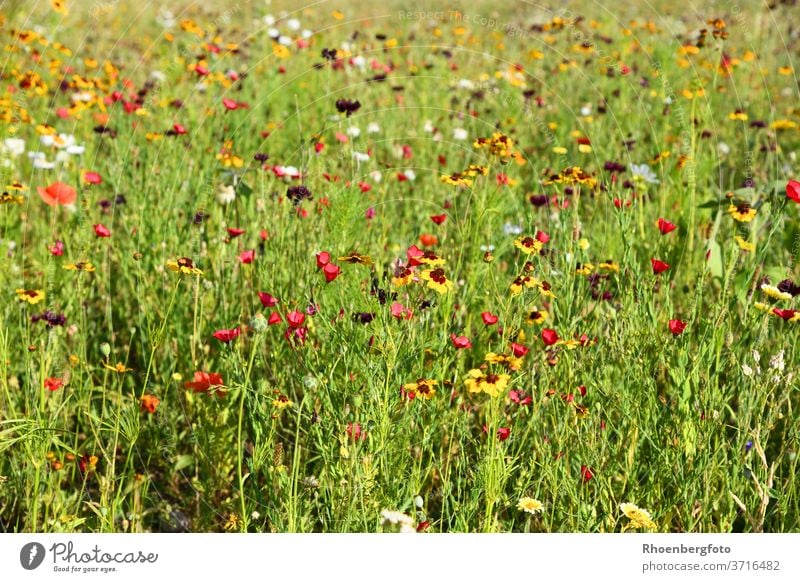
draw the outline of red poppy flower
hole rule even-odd
[[[154,414],[157,408],[160,403],[160,399],[153,395],[149,394],[145,394],[140,397],[140,404],[141,410],[146,412],[150,414]]]
[[[507,440],[509,437],[511,432],[511,428],[507,427],[501,427],[497,429],[497,437],[500,442]]]
[[[408,266],[410,267],[419,266],[421,263],[417,260],[424,256],[425,252],[420,249],[415,245],[413,245],[407,249]]]
[[[422,521],[417,525],[416,529],[417,533],[422,533],[428,530],[429,529],[431,524],[430,521],[424,520],[426,521]]]
[[[238,257],[239,261],[243,264],[250,264],[254,261],[255,255],[255,250],[244,250]]]
[[[560,338],[555,330],[551,329],[544,329],[541,333],[542,341],[548,346],[552,345],[558,342]]]
[[[450,338],[452,343],[456,349],[466,349],[471,347],[472,345],[469,339],[465,336],[456,336],[455,334],[451,334]]]
[[[327,251],[323,251],[316,254],[316,260],[317,268],[322,268],[330,262],[330,255]]]
[[[594,478],[594,473],[592,469],[585,465],[581,465],[580,472],[582,480],[585,483],[589,481]]]
[[[346,434],[354,441],[362,441],[366,439],[366,431],[361,427],[360,423],[348,423],[346,427]]]
[[[668,324],[670,332],[675,336],[681,335],[687,326],[687,323],[682,321],[683,320],[676,319],[670,320]]]
[[[391,304],[391,315],[397,319],[411,319],[413,316],[413,310],[404,306],[401,303],[395,302]]]
[[[447,217],[446,214],[441,214],[439,215],[434,215],[430,216],[430,218],[436,225],[440,225],[444,223]]]
[[[107,238],[111,236],[111,232],[108,228],[101,224],[94,224],[93,226],[95,234],[98,238]]]
[[[57,239],[54,244],[48,247],[48,251],[54,256],[63,256],[65,246],[63,242]]]
[[[239,327],[232,329],[222,329],[218,330],[213,333],[213,337],[220,341],[224,343],[228,343],[234,340],[240,335],[241,331]]]
[[[173,130],[176,135],[184,135],[188,132],[187,131],[183,125],[177,123],[173,124]]]
[[[328,263],[324,265],[323,270],[327,283],[334,281],[339,275],[341,271],[339,266],[332,263]]]
[[[512,390],[509,393],[509,397],[512,401],[521,406],[526,406],[532,404],[532,397],[529,395],[525,395],[522,391]]]
[[[579,393],[582,397],[587,395],[587,390],[585,386],[584,385],[580,385],[577,389]]]
[[[98,185],[102,183],[102,178],[99,173],[87,171],[83,173],[83,179],[85,183],[89,184]]]
[[[235,238],[245,233],[245,229],[235,228],[227,228],[228,233],[231,238]]]
[[[424,233],[419,236],[420,243],[424,246],[428,247],[437,245],[439,242],[438,237],[432,234]]]
[[[664,262],[657,259],[651,259],[651,263],[654,274],[658,275],[666,271],[670,268],[670,265]]]
[[[77,196],[76,190],[70,186],[61,182],[55,182],[45,188],[39,187],[37,189],[40,196],[45,203],[51,206],[64,205],[70,205],[74,203]]]
[[[272,312],[269,317],[267,321],[268,325],[275,325],[281,323],[282,321],[281,315],[277,312]]]
[[[523,357],[529,352],[529,348],[523,345],[513,342],[512,341],[511,346],[512,353],[516,357]]]
[[[495,315],[489,312],[482,312],[481,316],[485,325],[489,326],[493,325],[497,323],[499,318]]]
[[[795,202],[800,203],[800,182],[790,180],[787,184],[786,189],[786,193],[787,197]]]
[[[64,383],[63,379],[54,377],[49,377],[44,380],[44,386],[47,390],[52,392],[57,390],[62,387],[63,387]]]
[[[259,299],[264,307],[273,307],[279,303],[278,299],[270,294],[265,292],[258,292]]]
[[[665,235],[675,230],[677,227],[675,224],[663,218],[659,218],[657,222],[657,226],[662,235]]]
[[[223,97],[222,102],[225,108],[229,110],[236,110],[239,106],[239,104],[234,100],[228,98],[224,98]]]
[[[216,388],[224,386],[224,381],[219,373],[210,373],[202,371],[195,371],[193,381],[184,383],[184,387],[192,390],[198,393],[208,393],[212,388]],[[223,396],[223,392],[217,392],[219,396]]]
[[[536,240],[543,244],[546,244],[550,239],[550,235],[543,231],[538,231],[536,234]]]
[[[303,325],[305,318],[305,313],[295,310],[288,313],[286,317],[288,323],[291,328],[296,329]]]
[[[793,318],[798,311],[791,309],[787,309],[773,308],[772,311],[773,314],[787,321]]]

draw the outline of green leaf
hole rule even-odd
[[[175,472],[181,471],[195,464],[195,459],[193,455],[180,455],[177,459],[174,468]]]
[[[708,248],[711,253],[708,260],[709,271],[713,277],[721,279],[724,274],[722,251],[721,247],[716,240],[709,241]]]
[[[244,182],[245,181],[239,180],[235,188],[237,196],[241,196],[246,197],[250,195],[253,191],[251,187]]]

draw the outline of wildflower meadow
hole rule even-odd
[[[791,532],[800,530],[798,331],[800,327],[800,119],[795,2],[528,2],[410,3],[246,1],[6,0],[1,3],[0,173],[0,532]]]

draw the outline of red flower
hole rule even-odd
[[[509,437],[511,432],[511,428],[505,427],[501,427],[497,429],[497,437],[500,442],[507,440]]]
[[[305,318],[305,313],[295,310],[288,313],[286,317],[288,323],[291,328],[296,329],[303,325]]]
[[[391,313],[392,317],[399,319],[408,319],[410,320],[413,316],[413,310],[404,306],[401,303],[395,302],[391,304]]]
[[[424,233],[419,236],[420,243],[424,246],[428,247],[437,245],[439,242],[438,237],[432,234]]]
[[[410,267],[419,266],[421,263],[417,260],[424,256],[425,252],[420,249],[415,245],[413,245],[407,249],[408,266]]]
[[[662,235],[665,235],[671,232],[677,228],[675,224],[663,218],[659,218],[657,222],[657,226]]]
[[[452,343],[456,349],[466,349],[471,347],[472,345],[469,339],[465,336],[456,336],[455,334],[451,334],[450,338]]]
[[[228,228],[227,231],[229,235],[233,238],[237,237],[247,232],[243,229],[237,228]]]
[[[255,255],[255,250],[246,250],[241,252],[238,258],[242,264],[250,264],[254,261]]]
[[[670,268],[670,265],[664,262],[657,259],[651,259],[651,263],[654,274],[658,275],[666,271]]]
[[[513,342],[512,341],[511,346],[512,353],[516,357],[523,357],[529,352],[529,348],[523,345]]]
[[[579,393],[582,397],[586,395],[587,394],[587,390],[585,386],[584,385],[580,385],[577,389]]]
[[[316,260],[317,268],[322,268],[330,262],[330,254],[325,251],[316,254]]]
[[[559,341],[559,337],[556,331],[552,329],[544,329],[541,333],[542,341],[548,346],[555,344]]]
[[[580,472],[582,480],[585,483],[589,481],[594,478],[594,474],[592,469],[585,465],[581,465]]]
[[[346,434],[354,441],[362,441],[366,439],[366,431],[362,429],[360,423],[348,423],[346,427]]]
[[[550,239],[550,235],[543,231],[538,231],[536,234],[536,240],[543,244],[546,244]]]
[[[264,307],[273,307],[279,303],[278,299],[270,294],[265,292],[258,292],[259,299]]]
[[[219,388],[224,386],[224,382],[220,374],[216,373],[211,373],[200,371],[196,371],[194,374],[194,380],[191,382],[185,382],[184,387],[192,390],[198,393],[206,393],[215,388]],[[217,394],[221,397],[225,394],[218,390]]]
[[[187,133],[187,131],[183,125],[176,123],[174,124],[173,125],[173,131],[174,131],[176,135],[183,135]]]
[[[39,187],[37,189],[40,196],[45,203],[51,206],[64,205],[70,205],[75,202],[77,194],[76,190],[70,186],[61,182],[55,182],[45,188]]]
[[[417,525],[416,529],[417,533],[421,533],[426,531],[430,528],[431,522],[426,520],[422,521]]]
[[[444,223],[447,217],[446,214],[442,214],[438,215],[433,215],[429,218],[437,225],[440,225]]]
[[[62,256],[64,252],[64,248],[65,246],[63,242],[57,239],[53,245],[48,247],[48,251],[54,256]]]
[[[787,184],[786,189],[786,193],[787,197],[795,202],[800,203],[800,182],[790,180]]]
[[[793,318],[798,311],[791,309],[787,309],[773,308],[772,311],[773,314],[785,320],[789,320]]]
[[[512,390],[509,393],[509,398],[518,405],[523,406],[530,405],[532,402],[532,397],[529,395],[525,395],[522,391]]]
[[[222,102],[225,108],[229,110],[235,110],[238,108],[239,104],[234,100],[228,98],[224,98],[223,97]]]
[[[44,380],[44,386],[47,390],[52,392],[57,390],[62,387],[63,387],[64,383],[63,379],[54,377],[50,377]]]
[[[101,224],[94,224],[93,226],[95,234],[98,238],[108,238],[111,236],[111,232],[108,228]]]
[[[339,275],[341,271],[339,266],[332,263],[328,263],[324,265],[323,270],[326,280],[329,283],[335,280]]]
[[[490,326],[496,324],[499,318],[495,315],[489,312],[482,312],[481,315],[483,321],[486,326]]]
[[[160,399],[153,395],[149,394],[145,394],[140,397],[140,404],[141,410],[146,412],[150,414],[154,414],[157,408],[160,403]]]
[[[670,320],[668,325],[669,329],[673,336],[677,336],[681,335],[687,326],[687,323],[682,321],[683,320],[675,319],[674,320]]]
[[[222,329],[218,330],[213,333],[213,337],[220,341],[224,343],[228,343],[234,340],[240,335],[241,331],[239,327],[232,329]]]
[[[281,315],[277,312],[272,312],[269,317],[267,321],[269,326],[270,325],[275,325],[281,323],[282,321]]]
[[[88,184],[98,185],[102,183],[102,178],[99,173],[87,171],[83,173],[83,180]]]

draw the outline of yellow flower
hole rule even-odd
[[[0,204],[9,204],[14,203],[20,205],[24,203],[24,196],[18,196],[10,194],[7,192],[3,192],[0,196]]]
[[[371,265],[372,261],[371,257],[364,255],[360,255],[356,253],[352,253],[338,258],[339,261],[351,264]]]
[[[413,279],[414,275],[410,269],[406,267],[399,267],[395,272],[391,280],[393,285],[400,287],[401,286],[405,286],[411,283]]]
[[[744,112],[740,110],[736,110],[736,111],[729,114],[729,119],[732,120],[747,121],[748,119],[748,115]]]
[[[108,369],[117,373],[123,374],[133,369],[126,367],[123,363],[119,362],[112,366],[107,363],[103,363],[103,366]]]
[[[488,352],[485,357],[485,361],[492,364],[502,365],[511,371],[518,371],[522,364],[522,359],[511,355],[501,354],[497,354],[493,352]]]
[[[451,175],[443,175],[440,177],[440,181],[448,185],[456,186],[460,186],[471,187],[474,181],[462,173],[455,173]]]
[[[272,406],[280,411],[284,409],[293,405],[293,402],[286,396],[281,394],[275,398],[272,402]]]
[[[541,501],[528,497],[522,497],[519,501],[517,505],[517,509],[528,513],[534,515],[534,514],[542,512],[544,508],[544,506]]]
[[[465,385],[470,393],[479,393],[483,392],[493,398],[497,396],[504,391],[508,384],[510,377],[508,374],[496,374],[492,373],[487,375],[480,369],[473,369],[468,372]]]
[[[283,45],[275,43],[277,44],[273,44],[273,55],[280,59],[285,59],[291,56],[291,53],[287,47]]]
[[[434,386],[438,385],[438,381],[430,379],[418,379],[418,381],[403,385],[403,388],[406,393],[428,400],[432,399],[436,393]]]
[[[585,275],[590,275],[594,269],[594,265],[590,263],[581,264],[579,263],[576,267],[576,274]]]
[[[750,222],[754,219],[757,214],[757,210],[751,207],[746,203],[742,203],[738,205],[730,205],[727,211],[736,221],[745,223]]]
[[[620,272],[620,268],[618,264],[617,264],[612,260],[608,260],[599,264],[599,268],[605,270],[618,273]]]
[[[626,528],[633,528],[656,529],[657,527],[648,511],[640,508],[634,504],[630,503],[621,503],[620,508],[623,513],[630,521]]]
[[[764,294],[771,298],[775,299],[784,300],[791,300],[793,296],[789,293],[784,292],[772,285],[762,284],[760,288]]]
[[[41,290],[34,290],[16,289],[16,293],[18,298],[21,302],[26,302],[32,305],[37,304],[45,298],[45,293]]]
[[[514,242],[514,246],[521,250],[524,254],[528,255],[539,252],[543,248],[543,243],[530,236],[520,236]]]
[[[744,252],[753,252],[755,249],[755,245],[746,241],[740,236],[735,236],[735,240],[740,249]]]
[[[68,15],[68,8],[65,0],[51,0],[51,5],[54,11],[62,15]]]
[[[64,266],[64,270],[82,271],[89,272],[95,272],[95,267],[90,262],[86,261],[80,261],[73,264],[68,264]]]
[[[514,279],[510,286],[510,290],[513,296],[519,295],[524,288],[531,288],[536,287],[540,284],[538,280],[530,276],[524,275],[520,275]]]
[[[526,319],[527,324],[541,325],[547,319],[548,315],[547,311],[542,310],[538,310],[535,308],[530,311]]]
[[[194,266],[193,261],[187,257],[182,257],[174,261],[167,261],[167,267],[171,270],[183,274],[199,276],[203,275],[202,271]]]
[[[453,282],[447,278],[444,272],[441,268],[436,268],[438,269],[423,271],[420,275],[422,279],[428,282],[428,286],[440,294],[448,292],[449,290],[453,288]]]

